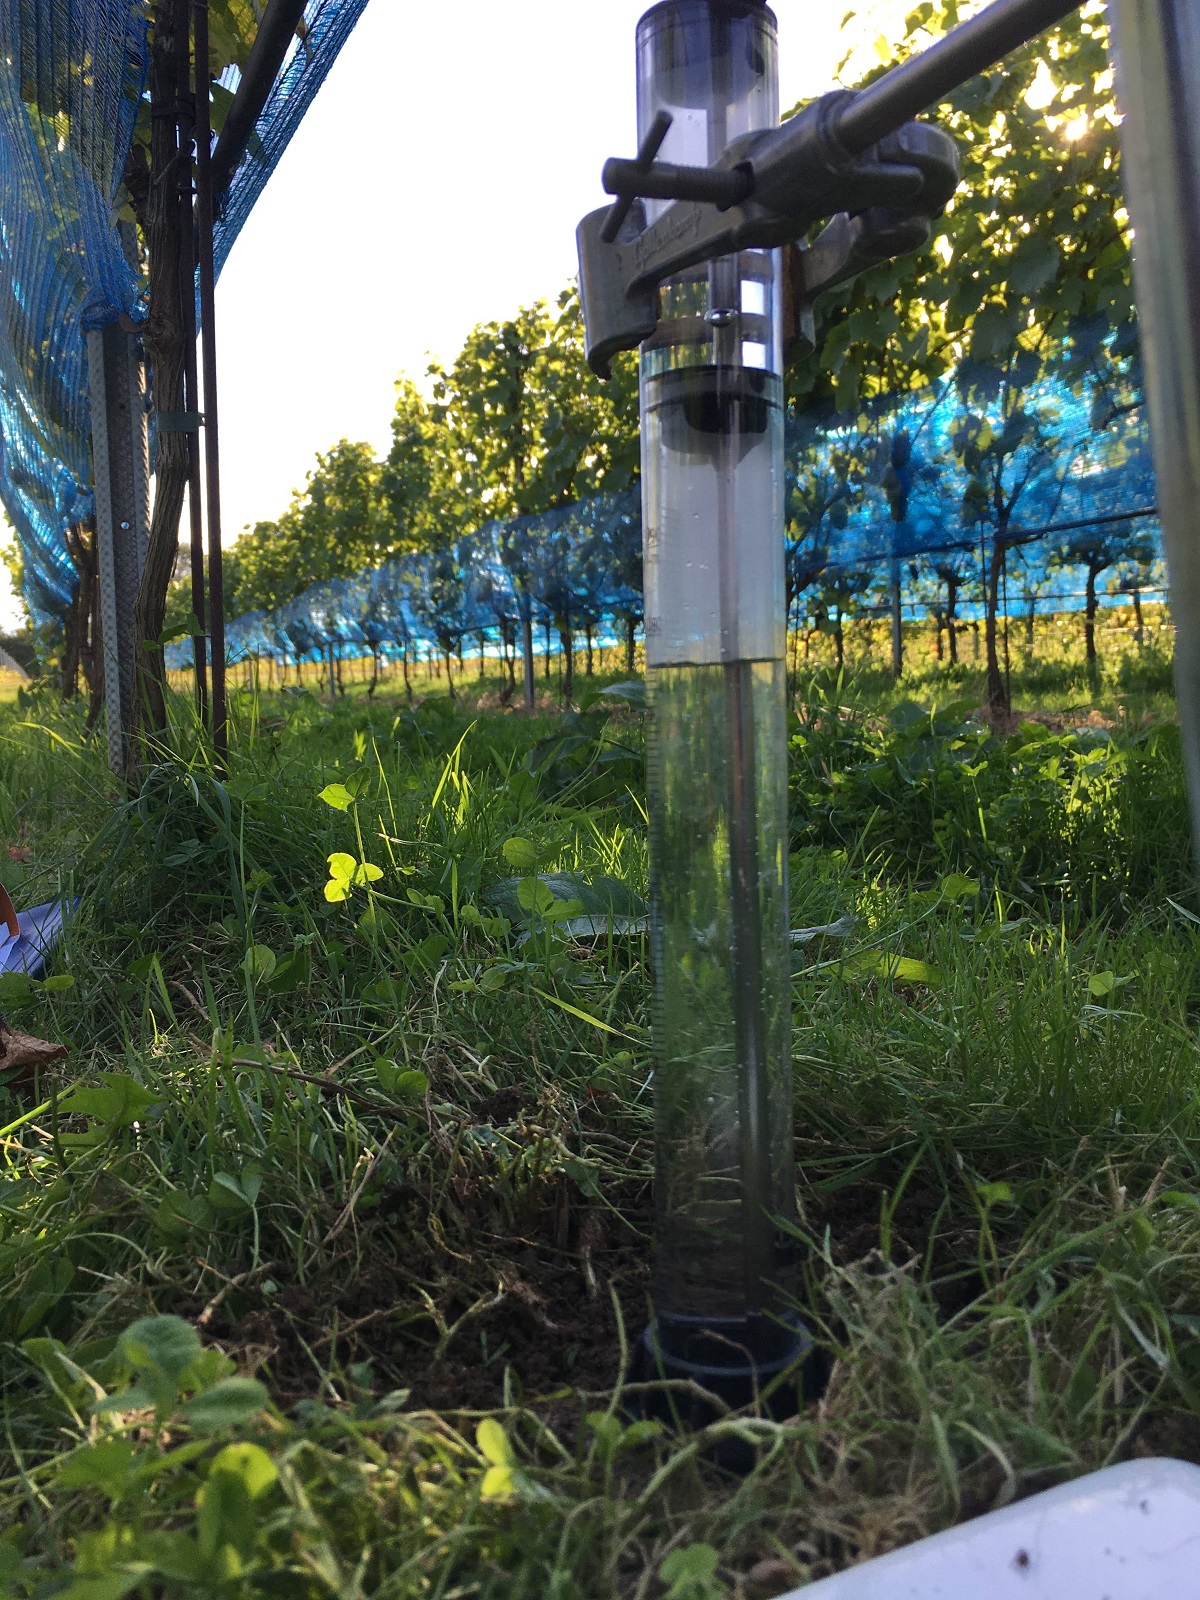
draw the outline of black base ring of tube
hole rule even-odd
[[[821,1395],[828,1379],[828,1361],[796,1313],[784,1313],[781,1317],[707,1318],[661,1314],[644,1331],[633,1354],[630,1377],[640,1385],[663,1385],[662,1389],[649,1388],[638,1395],[638,1413],[693,1432],[719,1421],[722,1410],[704,1397],[707,1393],[734,1412],[756,1407],[775,1420],[784,1420]],[[754,1447],[735,1439],[721,1442],[712,1453],[713,1459],[730,1470],[744,1472],[753,1467]],[[697,1386],[688,1390],[669,1386],[685,1381]]]

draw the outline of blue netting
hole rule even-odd
[[[963,396],[954,384],[882,401],[854,415],[792,419],[789,433],[787,563],[793,615],[828,604],[839,606],[897,575],[907,611],[934,610],[929,593],[953,574],[962,618],[979,614],[982,568],[999,535],[1012,548],[1005,571],[1017,604],[1051,609],[1070,605],[1080,596],[1092,550],[1124,578],[1125,591],[1156,592],[1161,586],[1162,548],[1147,424],[1136,394],[1119,405],[1052,381],[1027,390],[1018,412],[994,397]],[[601,495],[547,513],[487,525],[443,550],[404,557],[350,579],[321,582],[275,612],[237,619],[226,627],[229,659],[317,660],[332,651],[392,655],[418,648],[454,651],[463,643],[511,656],[524,620],[577,634],[619,635],[642,618],[641,523],[639,494]],[[168,653],[173,669],[190,664],[189,641]]]
[[[90,463],[84,332],[137,309],[138,283],[122,253],[112,214],[145,80],[147,23],[141,0],[0,0],[0,496],[20,539],[25,559],[27,596],[35,613],[60,614],[75,590],[75,577],[63,531],[91,512]]]
[[[62,616],[77,586],[64,531],[92,512],[85,331],[143,311],[139,282],[122,253],[113,212],[147,77],[147,21],[144,0],[0,0],[0,499],[16,530],[24,556],[26,597],[36,618]],[[295,44],[234,178],[215,242],[221,264],[367,1],[312,0],[306,11],[306,37]]]
[[[272,613],[253,613],[226,624],[226,649],[230,662],[268,656],[281,660],[318,660],[331,649],[388,656],[419,647],[453,651],[467,638],[510,653],[517,647],[525,619],[540,626],[600,632],[613,618],[641,618],[641,525],[639,492],[597,496],[544,514],[488,524],[446,549],[403,556],[355,577],[318,583]],[[173,671],[191,664],[190,639],[168,647],[167,664]]]
[[[213,235],[217,272],[221,271],[239,234],[275,168],[367,4],[367,0],[313,0],[306,6],[304,38],[295,42],[262,113],[245,156],[233,178]]]
[[[972,548],[998,533],[1019,542],[1042,537],[1040,530],[1075,523],[1101,528],[1110,519],[1155,508],[1156,488],[1144,406],[1103,406],[1092,393],[1077,394],[1061,383],[1048,381],[1025,392],[1020,409],[1005,411],[998,401],[966,403],[952,383],[879,403],[864,413],[826,419],[802,419],[792,422],[789,441],[789,554],[797,581],[803,573]]]

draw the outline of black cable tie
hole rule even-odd
[[[198,433],[204,422],[204,415],[200,412],[171,412],[159,411],[154,414],[158,433],[183,434]]]

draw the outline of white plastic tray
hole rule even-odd
[[[1200,1600],[1200,1467],[1164,1458],[1119,1465],[1044,1493],[799,1590],[784,1600]]]

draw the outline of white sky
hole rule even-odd
[[[371,0],[233,250],[218,288],[224,523],[228,543],[249,523],[281,514],[312,466],[314,455],[344,437],[387,449],[395,379],[401,371],[420,381],[431,356],[449,363],[472,327],[559,291],[575,271],[574,228],[584,212],[605,202],[598,177],[605,157],[635,153],[633,36],[645,0],[446,0],[440,5]],[[783,107],[828,88],[840,51],[837,35],[846,0],[778,0]],[[12,626],[17,615],[5,573],[0,573],[0,626]]]

